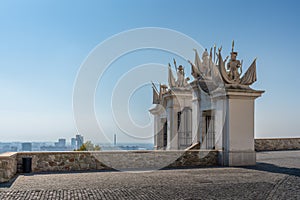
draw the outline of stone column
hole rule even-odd
[[[192,99],[192,134],[193,144],[197,143],[198,141],[201,145],[202,141],[200,134],[201,133],[200,130],[202,124],[201,123],[201,112],[200,108],[201,98],[201,92],[198,84],[197,81],[193,81],[191,84],[192,90],[193,88]]]
[[[170,103],[167,108],[167,122],[168,126],[167,137],[168,142],[167,143],[167,150],[177,150],[178,148],[178,143],[177,120],[177,110],[175,105],[174,104],[174,99],[170,99],[169,103]]]
[[[162,115],[164,114],[164,110],[162,106],[159,104],[158,103],[155,107],[149,110],[150,112],[154,117],[154,150],[158,150],[163,148],[163,126],[161,116]]]
[[[226,89],[226,94],[225,101],[226,107],[225,122],[223,132],[223,150],[221,162],[224,162],[220,164],[227,166],[248,166],[256,164],[256,155],[254,147],[254,115],[255,111],[254,102],[256,98],[261,96],[264,91],[258,91],[250,89]]]

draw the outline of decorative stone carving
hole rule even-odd
[[[227,70],[225,69],[225,65],[228,57],[224,60],[223,61],[221,53],[222,47],[218,49],[218,66],[220,74],[225,84],[230,84],[228,85],[232,88],[246,88],[250,85],[251,85],[257,80],[256,73],[256,57],[242,78],[240,78],[240,77],[242,73],[242,62],[236,59],[238,52],[234,52],[234,43],[233,41],[231,56],[231,58],[227,64]]]
[[[229,76],[231,80],[238,82],[240,79],[241,72],[239,72],[239,68],[241,70],[242,65],[241,64],[240,60],[238,60],[236,59],[237,55],[237,52],[231,52],[231,58],[227,64],[227,70],[229,70],[228,76]]]
[[[160,104],[160,94],[159,96],[160,93],[157,89],[153,82],[152,83],[153,95],[153,99],[152,103],[155,104]]]
[[[227,64],[228,55],[224,61],[221,54],[222,47],[218,49],[218,53],[216,53],[216,46],[214,46],[214,55],[212,52],[212,47],[209,54],[206,48],[202,55],[202,62],[196,49],[194,49],[195,53],[195,62],[188,61],[191,66],[191,73],[194,78],[199,81],[201,88],[206,92],[212,91],[224,83],[227,87],[234,88],[242,88],[247,89],[251,85],[257,80],[256,73],[256,58],[241,78],[242,72],[242,66],[243,62],[237,59],[238,52],[234,52],[234,40],[232,46],[232,50],[230,59]],[[214,59],[217,55],[217,61]]]
[[[229,60],[229,55],[223,60],[221,53],[222,47],[217,49],[215,45],[209,52],[206,48],[200,58],[196,48],[194,62],[188,61],[191,66],[191,73],[194,78],[190,85],[185,77],[185,69],[181,66],[177,67],[175,59],[174,63],[177,74],[176,80],[171,69],[171,63],[168,67],[168,87],[160,85],[158,90],[153,83],[153,101],[156,106],[149,111],[154,115],[154,125],[155,133],[154,137],[155,149],[164,149],[169,150],[182,149],[180,145],[184,141],[188,139],[188,134],[193,135],[192,144],[199,142],[200,148],[211,148],[222,149],[220,162],[224,165],[234,166],[243,165],[251,165],[255,164],[254,140],[254,101],[265,91],[260,91],[252,89],[248,87],[256,81],[256,58],[244,74],[242,68],[244,62],[237,59],[238,52],[234,51],[234,42],[233,42]],[[192,115],[182,115],[186,108],[190,108]],[[190,123],[192,128],[180,127],[183,122]],[[184,132],[184,136],[179,135]]]
[[[192,89],[189,83],[189,78],[185,76],[185,68],[181,65],[177,66],[175,59],[174,60],[174,64],[176,72],[176,78],[175,78],[171,69],[171,63],[168,64],[168,86],[160,84],[158,89],[152,82],[153,94],[153,104],[157,104],[149,110],[154,116],[154,147],[156,150],[160,149],[173,150],[184,149],[188,146],[192,144],[191,123],[186,122],[191,120],[192,94]],[[186,131],[184,127],[188,127],[189,131]],[[182,129],[179,129],[181,125]],[[186,140],[182,138],[187,138]]]
[[[203,51],[202,58],[202,62],[201,60],[196,49],[194,49],[195,53],[195,61],[193,64],[192,62],[188,60],[191,66],[192,75],[194,79],[198,81],[198,83],[202,90],[206,92],[207,93],[214,90],[219,87],[223,84],[222,78],[220,77],[220,73],[217,66],[215,62],[215,58],[213,61],[212,49],[211,47],[210,53],[209,55],[206,48],[204,52]],[[214,48],[214,53],[215,51],[215,46]]]
[[[185,74],[184,67],[181,65],[179,65],[178,69],[177,66],[176,61],[177,60],[173,59],[174,60],[174,64],[177,74],[177,80],[175,80],[175,78],[172,72],[171,68],[171,64],[169,62],[168,67],[168,79],[169,87],[172,88],[184,88],[188,86],[189,85],[188,81],[191,80],[187,77],[186,79]]]
[[[157,88],[153,82],[152,81],[153,97],[153,104],[160,104],[162,101],[162,95],[168,92],[167,88],[168,90],[168,87],[166,85],[162,84],[159,85],[159,91]]]

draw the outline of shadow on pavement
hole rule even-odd
[[[256,170],[261,171],[269,172],[274,173],[278,173],[282,174],[291,175],[295,176],[300,177],[300,168],[293,168],[283,167],[272,164],[260,162],[258,162],[257,161],[256,166],[251,166],[243,167],[243,168]]]
[[[18,177],[18,175],[16,175],[16,176],[9,180],[8,182],[0,183],[0,188],[10,188],[11,186],[15,181]]]

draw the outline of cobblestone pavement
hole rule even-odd
[[[227,168],[220,167],[210,168],[186,169],[163,170],[150,172],[100,172],[78,173],[19,175],[12,185],[6,188],[0,186],[0,199],[97,199],[202,199],[300,199],[300,151],[279,151],[275,152],[263,152],[257,153],[257,166],[253,167],[235,168],[231,167]]]

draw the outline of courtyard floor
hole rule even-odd
[[[222,167],[183,169],[162,170],[147,172],[96,172],[74,173],[58,173],[38,174],[20,175],[10,184],[0,184],[0,200],[13,199],[94,199],[204,199],[300,199],[300,151],[274,151],[272,152],[261,152],[257,153],[257,165],[254,167]]]

